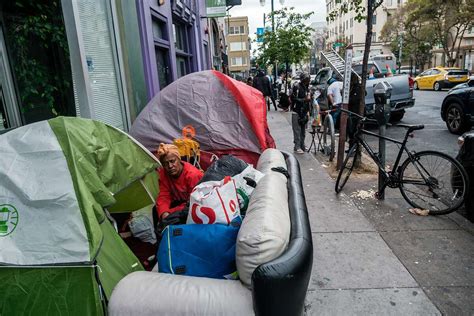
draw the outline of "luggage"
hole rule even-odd
[[[159,246],[157,255],[159,272],[191,276],[205,277],[223,279],[237,279],[235,260],[235,248],[238,231],[240,227],[240,221],[235,221],[230,226],[220,224],[212,225],[173,225],[167,226],[163,232],[163,236]]]

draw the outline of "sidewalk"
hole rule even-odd
[[[402,198],[398,190],[386,190],[386,201],[378,201],[373,198],[351,198],[351,193],[361,189],[368,190],[376,186],[377,181],[357,181],[351,177],[340,195],[336,195],[334,189],[335,180],[330,177],[320,162],[311,154],[294,154],[299,159],[313,237],[314,254],[312,275],[306,300],[305,311],[307,315],[474,315],[474,225],[458,214],[425,217],[412,215],[408,211],[408,206]],[[278,149],[293,152],[293,140],[289,113],[270,111],[268,115],[268,123]],[[309,146],[309,134],[305,140]]]

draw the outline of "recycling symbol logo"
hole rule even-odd
[[[14,206],[7,204],[4,204],[0,205],[0,238],[3,237],[10,235],[16,228],[18,224],[19,219],[19,215],[18,212]]]

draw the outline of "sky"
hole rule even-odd
[[[269,14],[271,10],[271,0],[265,0],[265,6],[260,6],[260,0],[242,0],[242,5],[233,7],[229,12],[232,17],[244,16],[248,16],[249,20],[249,31],[251,39],[255,39],[256,27],[263,27],[263,14]],[[288,7],[294,7],[296,12],[301,13],[307,13],[313,11],[314,13],[308,21],[308,23],[325,21],[326,17],[326,0],[284,0],[284,5],[279,4],[281,0],[274,0],[274,10],[280,10],[283,6]]]

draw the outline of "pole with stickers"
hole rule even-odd
[[[349,98],[350,84],[351,75],[352,69],[351,64],[352,66],[353,48],[351,44],[346,47],[345,52],[345,65],[343,83],[343,93],[342,108],[346,110],[348,109]],[[337,156],[337,169],[339,170],[342,165],[344,157],[346,136],[347,118],[347,112],[341,112],[339,130],[339,140]]]

